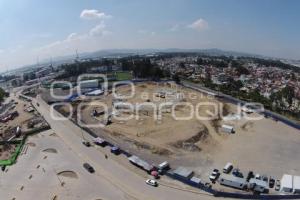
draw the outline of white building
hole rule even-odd
[[[289,193],[293,192],[293,179],[292,175],[290,175],[284,174],[281,180],[281,184],[280,191]]]
[[[293,192],[299,194],[300,194],[300,176],[294,176],[293,179]]]
[[[99,86],[99,81],[96,79],[92,80],[90,80],[80,81],[79,84],[80,89],[85,89],[98,88]]]

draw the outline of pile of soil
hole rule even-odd
[[[208,129],[205,127],[203,127],[203,129],[193,136],[189,138],[184,140],[180,140],[172,144],[171,145],[176,148],[182,149],[188,151],[197,152],[195,151],[199,151],[203,150],[195,143],[203,142],[204,143],[208,141],[210,137]]]

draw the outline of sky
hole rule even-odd
[[[51,0],[47,1],[35,0],[0,0],[0,72],[24,65],[61,56],[75,54],[76,48],[79,52],[88,52],[105,49],[177,48],[183,48],[187,49],[194,48],[204,49],[209,48],[215,48],[259,54],[276,57],[300,59],[300,1],[296,0]]]

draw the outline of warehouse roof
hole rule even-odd
[[[293,182],[293,186],[294,192],[299,192],[300,190],[300,176],[294,176],[293,179],[294,177]]]
[[[281,180],[281,188],[285,190],[286,189],[292,190],[293,188],[293,179],[292,175],[284,174]]]

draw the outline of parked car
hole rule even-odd
[[[262,175],[261,179],[266,182],[268,182],[268,176],[266,175]]]
[[[83,166],[88,172],[93,173],[95,172],[94,168],[89,164],[88,163],[84,163]]]
[[[223,171],[223,173],[227,173],[226,174],[230,173],[233,168],[233,167],[232,163],[228,163],[224,166]]]
[[[111,151],[110,149],[111,153],[112,153],[116,155],[119,155],[121,152],[120,148],[116,146],[111,147]]]
[[[146,182],[146,184],[156,187],[158,186],[158,182],[154,180],[150,179],[147,179]]]
[[[90,142],[86,141],[81,142],[83,143],[83,145],[87,146],[85,147],[90,147],[91,146]]]
[[[281,190],[280,189],[280,185],[281,186],[280,180],[276,180],[275,189],[277,191]]]
[[[219,170],[218,169],[214,169],[210,176],[209,175],[209,179],[213,182],[215,182],[218,178],[220,174]]]
[[[274,180],[271,176],[269,179],[269,187],[272,188],[274,187],[275,183],[275,178]]]
[[[243,178],[243,175],[238,168],[234,168],[236,169],[233,169],[232,174],[237,177],[242,178]]]
[[[255,177],[255,179],[261,180],[261,178],[260,174],[256,174]]]
[[[207,188],[212,188],[212,187],[211,183],[207,182],[203,185]]]
[[[252,178],[254,178],[254,174],[253,171],[249,171],[246,179],[248,181]]]

